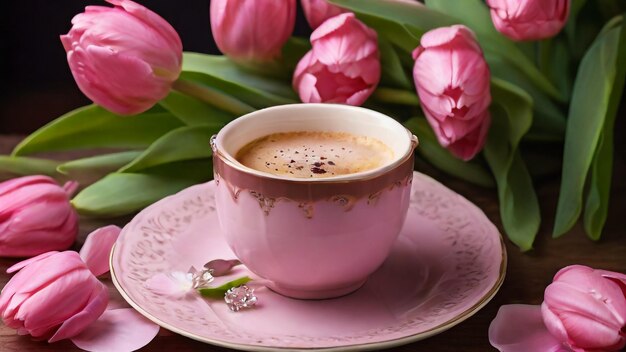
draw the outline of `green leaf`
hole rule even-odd
[[[484,169],[481,165],[471,162],[465,162],[455,157],[445,149],[439,145],[435,135],[425,118],[415,117],[406,122],[405,126],[419,138],[419,144],[417,151],[429,162],[439,169],[453,176],[474,184],[484,187],[495,187],[493,177],[489,171]]]
[[[230,114],[196,98],[172,90],[169,95],[158,103],[187,125],[192,126],[220,123],[225,124],[233,119],[234,115]]]
[[[584,216],[584,227],[589,237],[594,240],[598,240],[600,238],[607,216],[609,204],[613,161],[614,135],[614,130],[616,115],[623,92],[626,74],[626,23],[622,22],[616,62],[616,73],[614,82],[609,99],[605,122],[602,130],[594,157],[592,161],[591,170],[591,178],[590,187],[588,192]]]
[[[372,99],[377,101],[390,104],[394,104],[412,106],[417,107],[421,106],[419,98],[414,90],[397,89],[385,87],[379,87],[373,92]]]
[[[120,116],[112,113],[96,105],[90,105],[70,112],[47,124],[24,139],[13,151],[13,155],[24,155],[39,152],[44,152],[94,148],[141,148],[146,147],[163,134],[182,125],[180,121],[170,114],[153,110],[135,116]]]
[[[576,25],[577,20],[579,12],[583,7],[588,0],[572,0],[570,7],[570,11],[568,21],[567,20],[565,31],[567,35],[569,42],[572,43],[575,41]]]
[[[602,131],[591,167],[591,180],[586,202],[584,217],[584,227],[588,237],[594,240],[599,240],[607,217],[610,195],[613,160],[613,130],[608,131]]]
[[[532,124],[532,98],[518,87],[507,82],[493,79],[492,84],[492,124],[484,151],[486,159],[496,179],[500,204],[500,212],[503,224],[508,237],[523,251],[531,249],[540,224],[540,214],[538,200],[533,186],[531,177],[518,149],[519,143]]]
[[[464,20],[462,23],[466,25],[476,32],[486,33],[487,34],[495,37],[499,35],[492,23],[488,8],[483,2],[475,0],[453,1],[455,0],[424,0],[427,7],[456,18]]]
[[[491,66],[494,54],[504,59],[510,65],[522,71],[525,77],[529,80],[537,87],[552,97],[563,102],[565,98],[556,88],[512,41],[500,34],[495,28],[492,23],[488,8],[485,3],[479,0],[427,0],[426,5],[450,16],[457,19],[457,23],[462,23],[474,30],[482,47],[485,52],[487,60]],[[498,72],[494,72],[494,76],[498,77]]]
[[[180,76],[178,80],[174,82],[172,89],[193,97],[210,104],[217,108],[235,116],[239,116],[254,111],[255,108],[233,96],[245,92],[239,92],[235,89],[228,93],[215,88],[216,83],[208,76],[202,74],[188,73],[183,72]],[[252,99],[257,98],[253,96]]]
[[[72,201],[74,208],[82,215],[98,217],[114,217],[128,214],[138,211],[156,201],[162,198],[175,193],[192,185],[208,181],[212,175],[212,165],[210,159],[202,159],[168,164],[142,171],[141,173],[112,173],[81,191]]]
[[[100,155],[78,159],[61,164],[57,167],[57,171],[72,178],[90,176],[102,176],[114,171],[125,165],[133,160],[137,157],[142,154],[142,151],[125,151],[121,152]]]
[[[381,85],[407,89],[412,90],[413,88],[411,82],[407,76],[407,72],[405,72],[398,54],[391,43],[387,40],[379,36],[378,42],[381,59],[381,66],[382,70]]]
[[[424,31],[415,28],[409,25],[404,25],[374,16],[359,13],[358,18],[370,27],[376,29],[378,32],[380,37],[383,37],[391,43],[401,49],[412,62],[411,52],[420,45],[420,38]]]
[[[510,148],[514,150],[518,147],[519,143],[531,126],[533,121],[533,100],[531,96],[518,86],[508,82],[494,78],[491,82],[491,92],[493,101],[502,106],[508,116],[507,133],[509,137],[510,144]]]
[[[222,126],[220,123],[212,126],[188,126],[175,129],[164,135],[155,142],[139,156],[127,165],[121,168],[119,172],[134,172],[159,165],[177,161],[208,158],[213,154],[209,142],[210,137],[217,133]]]
[[[533,138],[540,140],[563,141],[565,133],[566,121],[565,116],[561,110],[547,95],[533,87],[533,86],[524,76],[519,70],[511,68],[500,60],[493,60],[489,63],[494,79],[504,80],[516,85],[531,96],[534,104],[533,106],[535,118],[533,120],[533,124],[529,133],[529,139],[531,133],[535,136],[539,136],[539,138]]]
[[[567,47],[566,42],[564,37],[559,36],[553,38],[545,39],[534,43],[537,50],[537,65],[540,71],[548,78],[558,86],[563,96],[569,96],[570,84],[569,80],[570,72],[570,54]]]
[[[199,288],[198,291],[203,297],[217,299],[223,299],[227,291],[232,288],[240,286],[252,281],[252,279],[246,276],[246,277],[239,278],[226,283],[218,287],[204,288]]]
[[[285,70],[289,73],[288,77],[290,78],[298,63],[305,54],[311,49],[311,45],[308,39],[297,37],[290,37],[283,47],[282,52],[281,62],[284,66],[284,70]]]
[[[39,174],[39,175],[58,176],[56,169],[59,161],[45,159],[25,157],[20,157],[0,155],[0,174],[9,174],[6,176],[21,176]]]
[[[434,28],[453,24],[455,20],[445,14],[428,8],[416,2],[407,1],[385,0],[330,0],[329,2],[355,12],[385,19],[405,25],[410,25],[421,30],[426,31]]]
[[[620,32],[623,28],[620,25],[599,35],[583,58],[579,68],[574,87],[569,112],[564,151],[561,186],[553,232],[553,237],[559,237],[568,231],[577,221],[582,210],[582,205],[584,185],[596,151],[600,137],[606,123],[610,124],[614,117],[619,99],[612,96],[617,81],[617,58],[620,48],[624,51],[623,36],[620,40]]]
[[[234,114],[241,115],[254,110],[271,106],[295,103],[295,100],[288,100],[268,93],[260,94],[254,90],[220,80],[205,74],[194,72],[182,72],[178,80],[173,88],[187,95],[193,96],[201,100]],[[225,108],[224,103],[237,107],[240,111]],[[188,81],[196,86],[190,91]],[[219,95],[219,101],[215,101],[215,95]],[[186,86],[180,86],[180,82],[184,82]],[[231,101],[225,101],[225,96]]]
[[[244,94],[256,95],[258,99],[266,101],[265,105],[274,105],[294,103],[298,101],[298,97],[291,87],[290,82],[283,82],[259,75],[241,68],[224,56],[218,56],[187,52],[183,53],[183,73],[199,73],[208,77],[208,81],[213,82],[211,86],[228,94],[230,94],[256,107],[261,107],[255,104],[246,100],[237,94],[240,90]]]
[[[507,157],[498,153],[498,149],[504,147],[507,142],[498,137],[491,138],[498,132],[493,132],[485,147],[485,155],[496,177],[498,184],[498,192],[500,203],[500,213],[504,228],[509,239],[523,251],[530,250],[539,229],[540,221],[540,210],[538,201],[529,172],[519,152],[515,152],[507,170],[504,166],[504,161]],[[506,187],[499,186],[504,183]]]

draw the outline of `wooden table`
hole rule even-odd
[[[540,304],[542,300],[544,288],[550,283],[553,276],[560,268],[572,264],[582,264],[615,271],[626,272],[626,229],[621,221],[626,212],[626,153],[622,143],[618,142],[615,164],[614,185],[611,200],[610,212],[602,240],[597,244],[587,239],[580,224],[565,236],[555,240],[550,237],[558,192],[558,177],[536,185],[542,208],[543,223],[533,251],[523,254],[507,240],[507,249],[509,257],[507,277],[501,289],[494,299],[474,316],[446,332],[423,341],[394,349],[396,351],[436,351],[465,352],[494,350],[489,344],[487,336],[488,326],[501,305],[512,303]],[[495,190],[487,190],[469,185],[433,170],[426,171],[452,189],[463,195],[478,205],[497,226],[502,230]],[[18,336],[14,330],[0,324],[0,351],[71,351],[79,350],[67,341],[51,344],[33,341],[28,337]],[[142,351],[224,351],[228,350],[197,342],[161,329],[159,335]],[[99,221],[81,220],[81,236],[74,249],[78,249],[86,234],[95,228],[106,224]],[[0,137],[0,154],[6,154],[21,138],[14,136]],[[16,260],[0,259],[0,286],[4,286],[10,277],[4,271]],[[106,280],[113,300],[122,300],[110,281]],[[129,219],[117,219],[117,223],[122,225]]]

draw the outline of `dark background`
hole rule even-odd
[[[1,0],[0,5],[0,134],[27,134],[49,121],[68,111],[91,102],[79,90],[74,81],[66,61],[66,55],[59,38],[61,34],[67,33],[71,27],[71,20],[73,16],[83,11],[86,5],[112,6],[101,0],[64,0],[60,1],[42,0]],[[183,43],[184,50],[206,53],[219,53],[211,36],[209,20],[209,0],[137,0],[163,17],[178,31]],[[299,7],[295,34],[308,36],[310,31]]]

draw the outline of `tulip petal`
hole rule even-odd
[[[176,298],[181,298],[193,291],[193,287],[192,274],[181,272],[173,272],[168,274],[163,273],[159,273],[146,280],[145,287],[157,294],[169,296]]]
[[[106,310],[101,317],[78,335],[70,339],[78,347],[84,350],[92,352],[119,352],[134,351],[147,345],[157,334],[159,330],[159,326],[148,320],[131,308],[122,309]]]
[[[489,340],[492,346],[502,352],[527,352],[531,351],[546,352],[569,351],[569,349],[564,346],[554,337],[547,330],[543,322],[540,306],[536,305],[528,305],[515,304],[501,306],[489,329]]]
[[[68,198],[70,198],[74,195],[77,190],[79,186],[79,183],[75,181],[67,181],[63,186],[63,188],[68,196]]]
[[[106,0],[111,4],[122,7],[126,11],[141,20],[145,24],[150,26],[155,31],[165,38],[170,47],[177,53],[179,58],[178,61],[182,63],[182,42],[176,30],[165,20],[157,14],[145,7],[135,2],[126,0]]]
[[[53,336],[47,341],[50,343],[69,338],[75,336],[83,331],[100,317],[106,309],[108,304],[108,290],[106,286],[102,285],[96,287],[88,304],[81,312],[64,321]]]
[[[22,235],[34,230],[46,230],[53,231],[64,223],[67,217],[69,212],[73,210],[68,200],[48,201],[41,199],[31,204],[15,211],[9,221],[8,229],[13,231]],[[31,242],[28,238],[25,238],[26,243]]]
[[[119,235],[121,230],[118,226],[110,225],[98,229],[89,234],[83,246],[80,251],[80,256],[92,273],[96,276],[101,275],[109,271],[109,258],[111,250]]]
[[[44,183],[39,183],[22,186],[4,194],[0,195],[0,204],[6,205],[0,209],[0,219],[10,216],[11,213],[18,209],[26,207],[38,201],[50,203],[68,201],[68,197],[64,190],[58,184]]]
[[[316,87],[317,79],[314,75],[307,73],[301,76],[297,88],[298,93],[299,91],[299,96],[302,102],[309,103],[321,103],[322,99],[318,90]]]
[[[301,2],[304,13],[307,20],[312,29],[315,29],[328,19],[344,12],[342,8],[332,5],[325,0],[302,0]]]
[[[0,196],[12,191],[23,187],[28,185],[37,184],[44,184],[46,183],[56,185],[58,184],[51,177],[45,176],[36,175],[34,176],[27,176],[11,179],[0,183]]]
[[[614,272],[605,270],[597,270],[595,271],[604,277],[617,281],[621,282],[621,285],[626,285],[626,275],[618,272]],[[624,291],[624,286],[621,286],[623,291]],[[625,298],[626,296],[626,290],[625,292]]]
[[[449,151],[456,156],[465,161],[472,159],[483,147],[485,143],[491,121],[490,113],[487,109],[485,112],[485,117],[478,119],[483,122],[472,131],[460,139],[452,143],[448,147]]]
[[[9,274],[16,272],[20,270],[26,266],[44,259],[53,255],[60,252],[56,251],[50,251],[25,260],[17,263],[7,269],[6,272]]]
[[[347,98],[346,102],[348,105],[359,106],[363,104],[371,94],[373,92],[374,88],[374,87],[366,89],[357,92],[353,94],[349,97]]]
[[[324,64],[328,65],[357,62],[371,55],[377,54],[378,48],[376,40],[377,34],[355,18],[354,14],[350,13],[344,13],[328,20],[321,25],[311,36],[312,49],[317,59]]]
[[[427,32],[421,37],[420,41],[421,45],[426,49],[450,43],[458,37],[463,38],[463,43],[471,47],[480,51],[480,48],[476,42],[476,38],[473,32],[467,27],[463,25],[454,25],[449,27],[440,27]]]

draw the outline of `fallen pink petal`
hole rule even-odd
[[[121,230],[118,226],[112,225],[111,225],[97,229],[88,235],[84,244],[79,253],[81,258],[96,277],[109,271],[109,259],[111,250],[117,239]]]
[[[528,352],[532,351],[541,352],[565,352],[571,350],[563,346],[560,341],[550,334],[543,322],[541,311],[541,307],[537,305],[531,305],[513,304],[500,307],[498,313],[489,328],[489,340],[492,346],[502,352]]]
[[[193,291],[193,273],[188,273],[180,272],[165,273],[159,273],[148,279],[145,283],[145,287],[151,291],[157,294],[169,296],[176,298],[181,298]]]
[[[97,320],[79,334],[70,339],[77,347],[90,352],[129,352],[137,350],[143,347],[152,341],[156,336],[159,331],[159,326],[144,317],[132,308],[125,308],[121,309],[114,309],[105,311]]]

